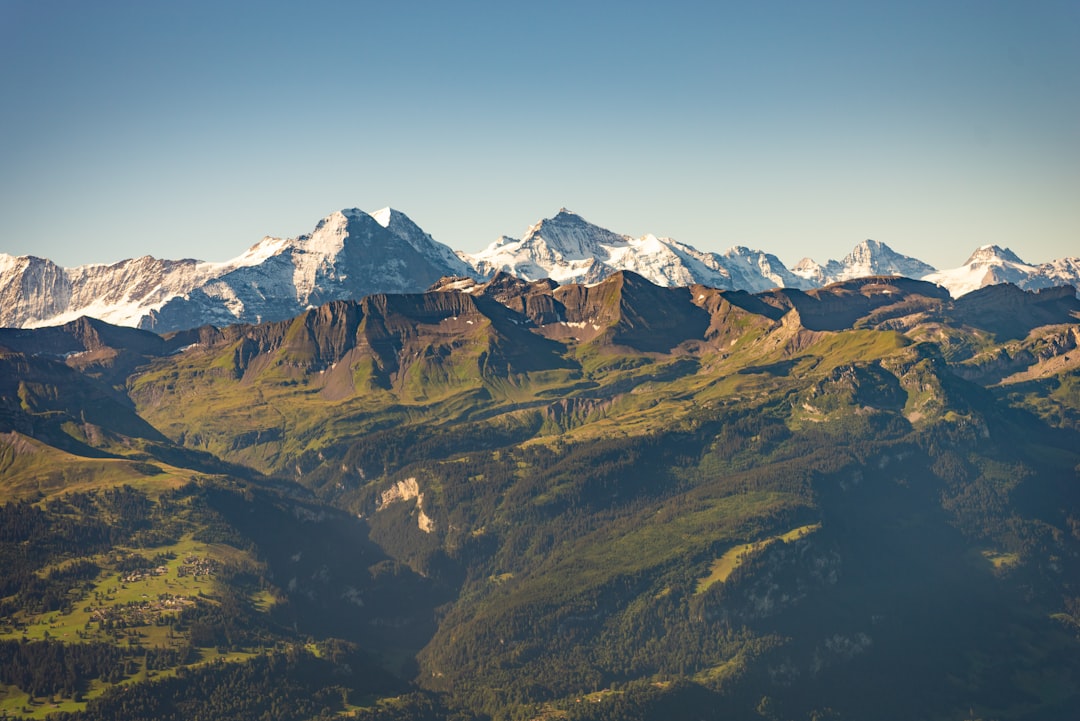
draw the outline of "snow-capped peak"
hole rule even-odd
[[[1009,249],[994,245],[984,245],[975,250],[965,263],[966,266],[975,263],[991,263],[998,261],[1020,265],[1028,265]]]
[[[914,277],[936,270],[931,266],[916,259],[896,253],[887,244],[871,239],[867,239],[856,245],[852,252],[847,255],[842,262],[853,273],[853,277],[875,275],[900,275]]]
[[[794,274],[816,285],[822,285],[862,277],[877,275],[895,275],[913,278],[919,278],[935,271],[933,267],[917,259],[897,253],[884,243],[870,238],[859,243],[841,261],[829,260],[824,266],[808,258],[804,258],[791,270]]]
[[[556,215],[532,225],[519,240],[505,236],[474,256],[464,256],[482,275],[490,276],[502,270],[530,281],[547,277],[558,282],[596,283],[617,270],[632,271],[661,286],[684,286],[696,283],[727,289],[738,288],[759,291],[782,285],[803,285],[803,281],[793,275],[773,256],[744,248],[735,248],[723,255],[701,251],[680,242],[650,234],[637,238],[618,234],[591,223],[572,211],[562,208]]]
[[[878,241],[871,239],[866,239],[856,245],[850,253],[845,257],[843,262],[847,264],[862,263],[871,264],[880,259],[897,255],[887,245]]]
[[[1024,263],[1017,255],[1010,250],[994,245],[984,245],[973,252],[964,265],[957,268],[933,273],[925,276],[925,280],[944,286],[956,297],[989,285],[1009,282],[1025,288],[1040,288],[1050,284],[1048,280],[1039,280],[1044,274],[1041,268]]]
[[[307,308],[330,300],[359,298],[374,293],[422,292],[442,276],[471,274],[471,268],[449,248],[436,242],[403,214],[388,208],[373,214],[354,208],[337,211],[321,219],[311,233],[294,238],[265,237],[232,260],[221,262],[159,260],[148,256],[108,265],[96,264],[65,269],[46,261],[0,257],[0,325],[22,327],[61,324],[86,314],[115,324],[144,327],[160,331],[287,318]]]
[[[543,220],[531,227],[522,239],[522,244],[540,249],[565,261],[582,261],[593,257],[599,252],[603,252],[604,246],[619,246],[625,244],[626,238],[588,222],[581,216],[563,207],[554,217]]]

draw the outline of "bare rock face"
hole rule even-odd
[[[423,507],[424,495],[419,489],[416,477],[411,477],[396,483],[380,495],[378,503],[377,512],[383,510],[390,505],[397,502],[406,502],[415,499],[415,506],[418,528],[425,533],[432,533],[436,527],[435,522],[425,512]]]

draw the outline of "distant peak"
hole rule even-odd
[[[555,221],[560,221],[564,222],[568,221],[575,222],[585,222],[581,215],[564,207],[559,209],[558,213],[554,217],[548,220]]]
[[[860,251],[865,252],[869,252],[876,255],[880,255],[895,254],[893,250],[885,243],[872,239],[866,239],[856,245],[853,254],[856,254]]]
[[[336,218],[342,218],[348,221],[367,221],[372,219],[380,225],[386,227],[397,218],[401,217],[404,214],[388,206],[376,211],[368,212],[359,208],[345,208],[330,214],[323,222],[329,221]]]
[[[977,262],[985,262],[995,260],[999,260],[1018,264],[1025,265],[1024,261],[1008,248],[1002,248],[996,245],[988,244],[980,247],[970,256],[965,265]]]
[[[571,228],[577,229],[582,227],[595,228],[599,228],[590,223],[579,214],[564,207],[563,206],[554,216],[542,219],[529,228],[525,237],[547,230]]]
[[[350,220],[354,220],[365,214],[355,208],[353,209],[344,209],[330,213],[329,215],[323,218],[317,223],[313,233],[316,233],[327,228],[343,228]]]

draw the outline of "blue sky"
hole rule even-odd
[[[1080,252],[1080,2],[617,2],[201,2],[0,0],[0,252],[47,256],[66,266],[146,254],[224,261],[267,235],[292,236],[310,231],[319,218],[342,207],[398,207],[441,242],[473,253],[504,234],[520,236],[529,225],[565,206],[618,233],[666,235],[710,251],[741,244],[774,252],[785,262],[843,257],[858,241],[871,237],[942,268],[955,267],[982,243],[1008,246],[1033,263]]]

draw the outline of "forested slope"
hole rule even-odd
[[[6,366],[0,446],[4,493],[2,622],[1,707],[11,714],[79,713],[81,718],[320,718],[493,718],[1058,719],[1080,706],[1080,467],[1078,311],[1076,292],[988,289],[956,301],[931,284],[894,278],[861,279],[814,291],[724,292],[702,287],[663,289],[625,272],[590,288],[496,278],[486,283],[449,281],[429,293],[329,303],[286,322],[142,337],[82,326],[0,336]]]

